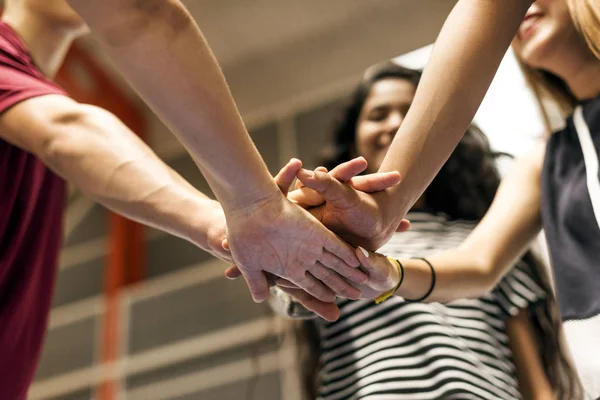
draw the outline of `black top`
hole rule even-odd
[[[600,229],[598,223],[600,216],[600,208],[595,211],[592,204],[595,193],[594,186],[600,188],[597,164],[600,145],[600,97],[582,103],[577,109],[573,117],[568,119],[566,128],[552,135],[548,142],[542,175],[542,218],[553,266],[558,299],[562,315],[564,320],[588,318],[600,314]],[[584,161],[584,149],[587,155],[588,159]],[[600,205],[600,198],[596,198],[596,202]],[[592,175],[588,184],[588,174]]]
[[[585,399],[596,399],[600,394],[600,208],[600,181],[598,173],[598,155],[600,147],[600,96],[580,104],[569,119],[565,129],[552,135],[548,143],[542,174],[542,218],[553,265],[558,300],[564,322],[565,337],[578,373],[586,393]]]

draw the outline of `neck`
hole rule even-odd
[[[59,24],[48,20],[41,15],[19,9],[12,10],[8,9],[2,17],[2,20],[11,26],[25,43],[37,67],[49,78],[54,78],[63,62],[72,43],[79,35],[78,30],[68,26],[62,26]]]
[[[562,53],[560,58],[561,62],[554,63],[553,68],[548,70],[562,79],[563,79],[571,91],[577,99],[583,100],[595,97],[600,93],[600,60],[594,56],[585,43],[582,43],[582,47],[574,46],[571,47],[568,55]]]

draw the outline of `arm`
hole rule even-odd
[[[348,206],[349,195],[342,201],[329,201],[318,211],[323,223],[352,244],[375,250],[388,241],[403,217],[421,195],[449,156],[471,122],[517,29],[532,1],[528,0],[459,0],[442,28],[409,110],[393,141],[379,171],[398,171],[402,177],[402,184],[376,194],[355,193],[352,207]],[[298,177],[309,187],[309,177],[302,173]]]
[[[526,250],[541,228],[540,201],[541,170],[545,151],[545,143],[541,142],[531,152],[515,162],[511,171],[501,184],[490,208],[482,220],[465,241],[458,248],[427,258],[435,268],[437,280],[435,289],[427,301],[449,301],[457,298],[472,297],[479,297],[491,290]],[[409,299],[419,298],[426,293],[431,283],[431,275],[428,266],[420,260],[403,260],[405,271],[405,277],[398,294]]]
[[[439,35],[432,54],[419,85],[413,102],[382,164],[380,171],[398,171],[403,178],[401,184],[384,192],[369,195],[357,194],[353,207],[348,207],[348,202],[328,202],[319,213],[323,216],[322,221],[354,245],[361,245],[372,251],[378,248],[388,240],[399,225],[402,218],[422,193],[446,160],[472,120],[499,65],[532,0],[459,0],[446,22]],[[307,186],[308,176],[299,176]]]
[[[14,106],[0,116],[0,134],[3,139],[25,150],[35,154],[57,174],[70,181],[88,195],[107,207],[134,220],[165,231],[190,241],[220,258],[230,260],[229,255],[221,247],[225,229],[225,221],[220,205],[198,191],[160,160],[142,141],[111,113],[99,108],[80,104],[62,95],[47,95],[26,100]]]
[[[493,288],[502,277],[522,255],[541,228],[540,207],[540,188],[541,172],[546,144],[541,142],[527,155],[516,161],[511,172],[502,182],[491,206],[483,219],[465,241],[457,248],[428,258],[435,268],[437,278],[435,289],[426,301],[450,301],[458,298],[473,297],[480,297]],[[370,275],[378,274],[381,278],[364,285],[357,286],[362,292],[363,298],[373,298],[384,292],[393,288],[397,282],[396,266],[385,257],[376,253],[364,253],[358,248],[356,254],[361,264]],[[429,267],[422,260],[401,260],[404,267],[404,277],[401,285],[396,294],[409,299],[421,298],[428,290],[431,284],[431,273]],[[313,178],[304,181],[308,187],[322,196],[325,201],[349,201],[355,198],[356,194],[354,190],[336,180],[329,174],[316,174]]]
[[[555,399],[552,388],[548,380],[539,355],[539,344],[537,341],[535,333],[531,325],[529,312],[525,309],[521,309],[516,316],[508,318],[506,322],[506,328],[510,346],[513,354],[513,358],[520,390],[524,400],[548,400]]]
[[[256,148],[247,133],[220,68],[200,30],[181,2],[177,0],[97,0],[68,0],[72,7],[80,14],[112,60],[140,95],[167,124],[195,159],[225,210],[242,207],[275,195],[281,196]]]
[[[384,211],[385,219],[390,225],[387,230],[388,238],[398,222],[422,193],[449,156],[470,123],[483,98],[532,0],[459,0],[441,30],[410,109],[393,142],[381,166],[381,171],[398,170],[403,177],[402,184],[390,190],[389,195],[378,200]]]
[[[290,203],[273,182],[264,163],[246,131],[221,71],[200,30],[179,0],[69,0],[70,4],[85,20],[108,54],[136,90],[172,130],[195,160],[220,202],[227,217],[227,233],[232,256],[242,272],[256,301],[263,301],[268,295],[268,283],[263,272],[287,278],[324,301],[332,301],[335,293],[355,298],[357,291],[342,278],[355,282],[364,282],[367,276],[357,269],[358,263],[350,247],[306,212]]]

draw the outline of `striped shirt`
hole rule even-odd
[[[492,399],[520,399],[511,352],[505,328],[505,319],[543,298],[544,294],[532,270],[521,261],[500,283],[495,290],[479,299],[464,299],[445,304],[435,303],[408,303],[396,296],[378,306],[371,301],[340,300],[341,317],[335,322],[317,321],[321,342],[321,369],[319,379],[319,398],[325,400],[358,399],[375,400]],[[411,228],[409,232],[395,234],[390,242],[380,249],[381,253],[398,258],[425,256],[458,246],[476,225],[470,222],[448,220],[443,216],[412,212],[407,218],[411,220]]]
[[[579,105],[563,130],[555,133],[549,138],[542,174],[542,220],[552,260],[558,301],[564,323],[565,336],[576,368],[586,392],[586,399],[600,399],[600,184],[598,154],[600,150],[600,95]]]

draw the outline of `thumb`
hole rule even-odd
[[[289,188],[293,182],[295,178],[297,173],[302,167],[302,163],[299,159],[292,158],[279,172],[274,179],[275,182],[279,187],[281,191],[284,195],[287,195]]]
[[[404,232],[409,230],[411,224],[409,220],[405,219],[403,219],[400,224],[396,230],[396,232]]]

